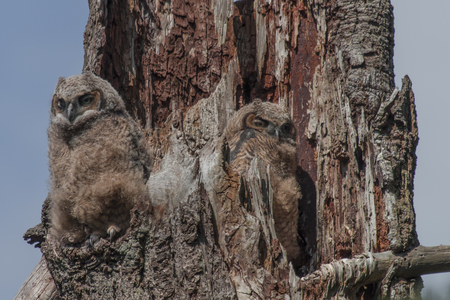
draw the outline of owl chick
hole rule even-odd
[[[229,122],[224,132],[230,148],[229,161],[231,168],[238,172],[243,176],[247,175],[251,162],[256,155],[263,160],[265,164],[271,166],[271,177],[273,189],[273,211],[275,227],[279,240],[286,250],[289,260],[294,260],[299,257],[299,249],[297,228],[298,218],[298,201],[301,196],[300,187],[296,179],[295,173],[297,164],[296,155],[295,129],[288,113],[280,105],[256,99],[254,102],[241,108]]]
[[[145,185],[150,173],[150,158],[141,129],[127,112],[123,101],[117,92],[108,82],[89,72],[67,78],[59,77],[52,100],[50,114],[50,125],[48,129],[50,182],[50,197],[52,201],[50,234],[63,245],[69,243],[78,243],[90,236],[91,243],[106,235],[112,240],[115,235],[122,234],[129,226],[131,209],[137,201],[148,197]]]

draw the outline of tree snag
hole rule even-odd
[[[398,299],[420,297],[422,271],[408,272],[399,264],[386,269],[394,257],[408,256],[418,244],[413,205],[413,183],[418,135],[414,98],[409,77],[405,77],[400,91],[394,87],[393,56],[394,36],[393,9],[389,1],[251,0],[236,1],[226,0],[90,1],[90,14],[85,33],[85,58],[83,70],[89,70],[109,81],[124,99],[128,110],[143,128],[155,162],[148,184],[153,187],[152,201],[157,205],[156,217],[146,214],[145,203],[140,203],[133,209],[131,226],[128,233],[113,243],[103,240],[92,248],[87,246],[59,249],[45,239],[48,220],[27,235],[33,241],[38,241],[61,299],[160,299],[164,298],[233,299],[355,299],[375,299],[379,297]],[[301,266],[290,265],[274,231],[270,206],[272,200],[269,171],[256,158],[246,179],[230,170],[223,158],[227,145],[221,134],[235,111],[256,97],[279,104],[289,109],[297,132],[297,173],[303,196],[299,204],[299,235],[303,241]],[[330,283],[329,278],[335,269],[339,280]],[[374,259],[382,266],[366,262]],[[359,273],[346,272],[355,268]]]

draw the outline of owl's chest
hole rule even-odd
[[[249,164],[256,155],[262,159],[267,165],[277,159],[277,154],[278,140],[264,134],[256,131],[252,129],[247,129],[236,135],[230,142],[229,140],[230,149],[229,162],[234,162],[237,160],[240,164],[244,163]]]
[[[93,175],[98,174],[112,170],[119,170],[126,167],[129,154],[132,147],[130,139],[127,135],[122,133],[122,130],[109,122],[109,123],[91,127],[90,130],[83,133],[74,135],[69,139],[62,141],[62,148],[64,148],[57,159],[64,165],[67,173],[74,174],[89,174]]]
[[[295,169],[295,147],[287,143],[283,143],[278,139],[263,133],[255,131],[252,129],[247,129],[238,134],[229,141],[230,150],[228,160],[232,167],[242,174],[245,174],[250,166],[251,161],[257,156],[264,161],[265,165],[269,165],[282,176],[289,174]]]

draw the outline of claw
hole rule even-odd
[[[109,233],[110,241],[111,243],[113,239],[113,238],[120,230],[119,228],[113,225],[112,225],[108,228],[107,233],[108,235]]]
[[[89,240],[89,244],[92,246],[94,246],[95,243],[99,241],[100,237],[99,235],[93,233],[93,234],[90,235]]]

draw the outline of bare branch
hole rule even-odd
[[[59,299],[59,295],[57,290],[53,279],[47,267],[46,262],[43,255],[40,261],[22,285],[15,297],[14,300],[25,300],[29,299],[40,300],[54,300]]]
[[[315,290],[323,290],[323,297],[329,297],[338,294],[346,294],[357,291],[362,286],[381,281],[386,289],[389,289],[390,281],[394,276],[404,278],[411,278],[433,273],[450,272],[450,246],[441,246],[431,247],[419,246],[408,252],[395,254],[390,251],[377,253],[370,253],[357,256],[351,259],[343,259],[322,265],[320,269],[302,278],[299,282],[301,291]],[[318,285],[323,288],[318,289]]]

